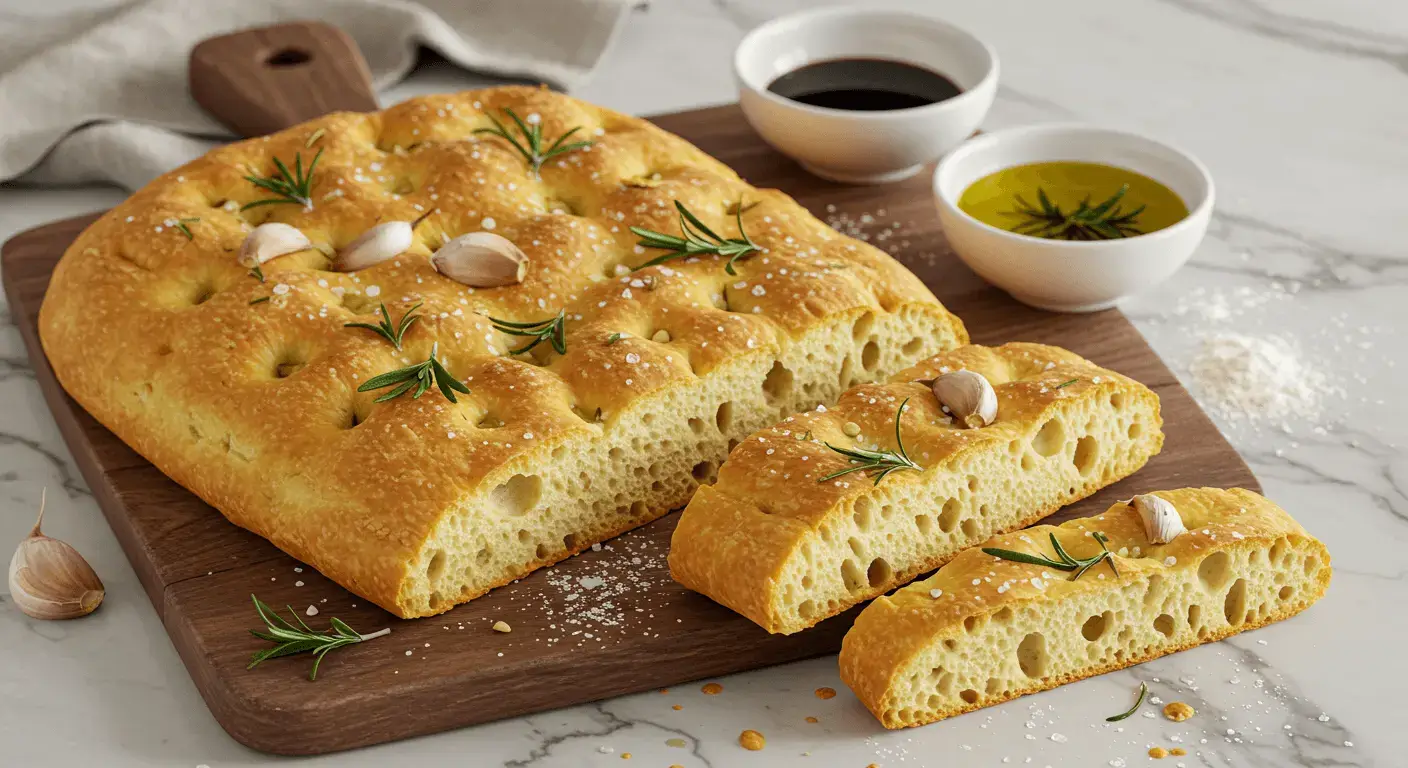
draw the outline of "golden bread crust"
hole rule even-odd
[[[669,560],[674,579],[749,618],[771,632],[794,633],[937,567],[961,550],[995,532],[1025,526],[1137,470],[1163,446],[1158,397],[1142,384],[1053,346],[1011,342],[998,347],[970,345],[942,353],[893,376],[888,383],[854,386],[834,406],[791,417],[744,440],[730,455],[715,486],[699,489],[682,516],[673,538]],[[944,414],[925,380],[958,368],[980,372],[992,383],[999,401],[996,422],[980,429],[959,428]],[[818,480],[851,464],[827,446],[894,449],[895,410],[909,398],[901,430],[908,455],[925,468],[923,472],[895,471],[878,484],[858,472],[825,483]],[[1042,478],[1040,486],[1007,484],[1024,473]],[[856,438],[845,433],[847,423],[861,430]]]
[[[842,679],[887,728],[919,725],[1145,661],[1290,617],[1321,598],[1331,578],[1329,552],[1282,509],[1260,495],[1243,489],[1188,488],[1153,492],[1176,507],[1188,531],[1166,544],[1150,544],[1138,513],[1127,503],[1117,503],[1100,515],[1003,534],[958,555],[934,575],[869,604],[845,638],[839,661]],[[1103,562],[1077,580],[1051,568],[993,557],[981,549],[1000,548],[1053,556],[1047,537],[1054,533],[1071,556],[1083,559],[1099,552],[1092,531],[1104,532],[1117,556],[1118,577]],[[1070,635],[1079,648],[1079,666],[1039,669],[1036,658],[1009,658],[1002,622],[1011,636],[1030,631],[1042,635],[1041,648],[1062,664],[1060,638]],[[1175,610],[1146,633],[1141,613],[1120,602],[1126,594],[1148,613]],[[954,696],[966,676],[976,680],[1008,681],[997,689],[979,684],[964,697]],[[1244,583],[1274,572],[1267,580],[1269,601],[1259,604],[1255,584],[1249,591]],[[1086,646],[1113,637],[1113,645],[1091,650],[1087,661]],[[991,660],[972,651],[974,645],[995,649]],[[1195,610],[1178,603],[1181,594],[1197,605]],[[960,675],[956,684],[942,679],[945,673]],[[1239,575],[1244,585],[1235,602]]]
[[[761,374],[818,335],[866,316],[923,329],[927,354],[967,340],[962,326],[913,275],[880,251],[836,233],[780,192],[755,189],[702,151],[646,122],[535,87],[511,87],[416,98],[376,114],[334,114],[267,137],[231,144],[157,179],[82,232],[57,266],[39,318],[44,348],[64,388],[106,427],[230,519],[401,617],[436,613],[686,502],[694,481],[647,494],[650,479],[611,492],[642,503],[626,512],[534,527],[541,509],[501,509],[533,498],[518,485],[490,498],[518,475],[527,477],[625,428],[645,406],[757,389]],[[744,227],[765,251],[738,262],[735,277],[712,255],[630,272],[660,252],[639,249],[629,226],[678,233],[676,199],[726,237],[737,235],[727,206],[745,200]],[[473,290],[438,275],[427,256],[451,236],[489,229],[515,242],[530,258],[522,285]],[[539,179],[502,138],[474,133],[505,108],[539,120],[548,142],[576,125],[593,146],[548,160]],[[375,375],[425,359],[435,343],[448,370],[472,390],[453,405],[436,391],[377,404],[357,387]],[[407,253],[357,273],[332,272],[330,257],[377,222],[414,219],[430,210]],[[262,284],[235,257],[251,227],[269,220],[294,225],[315,247],[269,261]],[[318,151],[310,209],[298,205],[240,206],[270,196],[245,178],[272,175],[274,159],[309,162]],[[487,316],[516,321],[549,319],[561,308],[567,313],[565,356],[541,346],[528,355],[508,355],[524,340],[494,331]],[[347,322],[373,322],[383,301],[394,319],[423,303],[401,353],[372,332],[344,327]],[[685,466],[721,453],[730,433],[672,453]],[[491,554],[491,570],[455,582],[476,552]],[[766,405],[773,414],[803,397],[796,392]],[[876,376],[913,362],[891,355]],[[852,350],[834,348],[831,367]]]

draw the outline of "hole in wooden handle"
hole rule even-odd
[[[272,68],[283,68],[299,66],[308,63],[313,58],[309,52],[295,48],[284,48],[276,51],[268,55],[264,60],[264,64]]]

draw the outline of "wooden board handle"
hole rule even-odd
[[[250,137],[271,133],[334,111],[375,111],[378,107],[369,70],[354,40],[339,28],[317,21],[303,21],[249,29],[201,41],[190,53],[188,72],[191,94],[204,109],[241,136]]]

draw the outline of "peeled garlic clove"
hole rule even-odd
[[[998,405],[996,395],[990,383],[982,374],[968,370],[958,370],[943,374],[933,381],[932,389],[936,397],[954,419],[968,428],[978,428],[991,424],[996,418]]]
[[[1151,544],[1163,544],[1168,543],[1187,530],[1176,508],[1168,501],[1154,494],[1144,494],[1133,497],[1128,503],[1140,514],[1147,537]]]
[[[471,287],[495,287],[520,283],[526,274],[527,257],[513,242],[499,235],[487,232],[474,232],[452,239],[432,256],[432,264],[437,271],[451,279]]]
[[[431,209],[413,221],[395,221],[385,222],[372,227],[350,243],[338,256],[334,265],[334,270],[346,272],[362,270],[388,260],[410,249],[414,241],[413,233],[416,227],[438,209]]]
[[[39,517],[28,537],[22,541],[13,556],[9,567],[8,582],[12,600],[24,613],[34,618],[48,620],[77,618],[89,614],[99,606],[105,595],[103,584],[91,567],[73,547],[62,541],[45,536],[41,530],[44,505],[42,496]]]
[[[239,259],[244,266],[252,267],[260,265],[274,258],[310,248],[312,242],[298,229],[285,223],[269,222],[260,225],[250,232],[241,245]]]

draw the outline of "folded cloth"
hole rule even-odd
[[[230,134],[193,101],[186,82],[189,50],[203,39],[245,28],[314,18],[341,27],[358,43],[379,89],[398,81],[414,66],[418,46],[427,46],[459,66],[492,74],[540,80],[568,90],[590,74],[631,9],[628,0],[236,0],[143,0],[110,8],[62,14],[0,14],[0,160],[0,181],[53,185],[108,181],[135,190],[157,175],[202,154]]]

